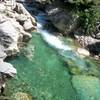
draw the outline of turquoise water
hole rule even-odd
[[[26,53],[22,53],[18,56],[8,61],[13,64],[18,71],[18,74],[16,79],[11,80],[9,84],[8,83],[9,91],[9,95],[11,95],[17,92],[25,92],[31,95],[37,99],[35,100],[80,100],[77,98],[77,94],[76,94],[74,89],[73,89],[71,81],[71,77],[69,73],[68,72],[67,66],[64,62],[61,57],[57,52],[57,51],[50,47],[45,43],[39,34],[35,33],[33,33],[33,36],[27,48],[29,47],[30,48],[34,47],[34,51],[33,49],[32,54],[33,55],[30,60],[27,55],[30,52],[29,49],[26,49],[24,52]]]
[[[84,59],[79,56],[76,55],[75,51],[71,50],[67,50],[69,48],[70,49],[69,45],[70,46],[72,46],[72,41],[71,43],[66,40],[65,45],[61,44],[61,43],[58,38],[51,36],[50,35],[48,31],[45,33],[45,30],[41,29],[43,25],[40,22],[40,34],[38,33],[33,32],[32,34],[33,36],[31,40],[26,47],[22,50],[20,54],[13,58],[8,60],[8,62],[12,63],[15,68],[17,69],[18,73],[16,78],[9,81],[7,90],[7,94],[8,96],[12,96],[18,92],[22,92],[30,94],[33,98],[33,100],[100,100],[100,95],[99,97],[100,91],[100,63],[94,61],[92,58],[90,61],[88,57]],[[39,20],[37,17],[38,22],[44,21],[40,15]],[[65,48],[66,50],[61,50]],[[58,49],[61,48],[63,48],[62,49]]]

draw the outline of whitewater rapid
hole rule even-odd
[[[51,46],[54,48],[56,48],[61,56],[66,60],[64,61],[71,62],[71,60],[74,64],[75,65],[79,67],[81,71],[82,70],[87,70],[86,62],[79,56],[78,56],[74,50],[66,44],[64,44],[64,42],[58,38],[58,37],[54,35],[49,33],[49,31],[43,29],[43,23],[40,22],[42,21],[38,22],[37,23],[37,32],[41,35],[45,42],[46,42]]]
[[[43,25],[41,23],[37,23],[37,30],[41,35],[46,42],[53,47],[60,50],[66,50],[64,51],[69,50],[73,50],[71,48],[63,43],[63,41],[61,41],[58,37],[54,35],[49,33],[47,30],[43,30],[42,27]]]

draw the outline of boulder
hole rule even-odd
[[[0,73],[6,74],[12,77],[14,77],[17,73],[16,69],[12,66],[14,65],[9,64],[11,63],[3,62],[4,61],[0,62]]]
[[[34,25],[36,25],[36,21],[34,17],[32,16],[31,15],[24,7],[22,4],[18,3],[17,3],[16,7],[18,8],[15,8],[15,11],[19,13],[21,13],[25,15],[30,19],[32,20],[33,23],[34,21]]]
[[[85,57],[86,56],[90,56],[90,55],[89,51],[83,48],[77,48],[77,52],[80,56]]]
[[[15,100],[32,100],[32,98],[29,94],[21,92],[19,92],[14,95]]]
[[[6,9],[6,5],[5,7],[4,3],[0,3],[0,12],[4,12]]]
[[[35,28],[33,25],[31,20],[30,19],[26,19],[28,20],[24,22],[23,26],[25,31],[28,31],[36,29]]]
[[[75,75],[77,76],[73,76],[72,81],[73,86],[76,91],[77,95],[78,93],[79,100],[100,100],[100,80],[97,78],[93,76],[89,76],[79,75]]]
[[[5,22],[1,23],[0,24],[0,44],[3,45],[8,55],[17,54],[15,53],[19,52],[18,46],[17,45],[19,37],[19,33],[15,28],[10,21],[6,20]]]
[[[10,19],[11,22],[16,29],[19,30],[20,34],[20,38],[18,42],[25,41],[23,42],[28,42],[32,37],[33,36],[29,33],[23,30],[25,29],[15,20]]]
[[[52,22],[55,27],[65,35],[67,35],[73,31],[77,25],[79,16],[73,12],[69,10],[69,11],[66,10],[65,12],[62,8],[58,7],[54,6],[56,7],[52,6],[47,6],[46,9],[46,11],[48,15],[48,19]]]
[[[16,16],[16,19],[22,26],[23,24],[27,19],[27,16],[23,14],[18,14],[18,16]]]

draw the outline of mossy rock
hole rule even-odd
[[[14,96],[15,100],[32,100],[32,96],[29,95],[29,94],[21,92],[17,92]]]
[[[100,100],[100,80],[98,78],[91,76],[79,75],[75,75],[77,76],[73,76],[72,81],[74,89],[75,88],[79,98],[81,99],[79,100]]]

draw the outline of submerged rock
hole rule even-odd
[[[73,76],[72,81],[73,86],[77,93],[79,98],[79,100],[100,100],[100,80],[98,78],[91,76],[77,75],[75,76]]]
[[[21,92],[17,92],[19,93],[16,93],[14,97],[15,97],[15,100],[32,100],[32,98],[29,94]]]

